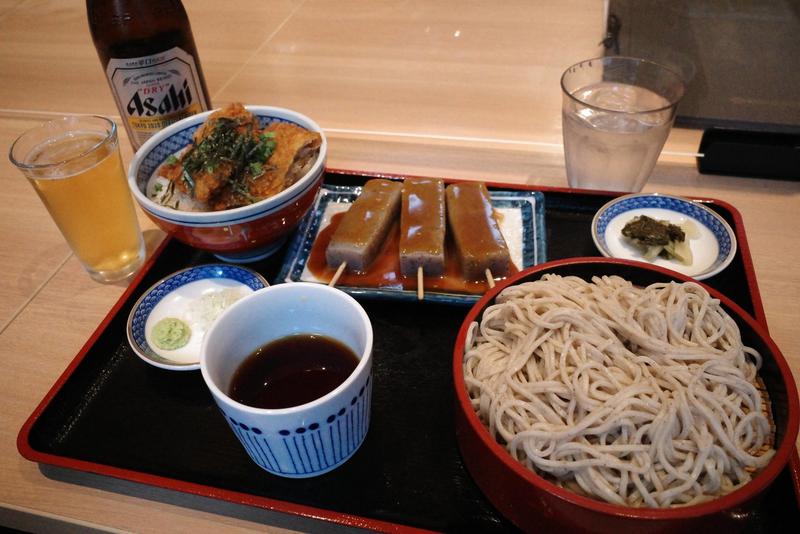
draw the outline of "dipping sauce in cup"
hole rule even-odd
[[[366,313],[356,300],[340,290],[323,285],[308,283],[291,283],[267,287],[242,298],[221,314],[206,334],[202,344],[200,365],[202,376],[229,425],[253,461],[266,471],[284,477],[303,478],[321,475],[336,468],[352,457],[365,438],[369,426],[372,383],[372,326]],[[243,383],[252,391],[243,397],[234,389]],[[345,355],[330,356],[330,344]],[[347,363],[348,356],[356,361]],[[343,360],[344,366],[334,364]]]
[[[233,376],[229,394],[236,401],[252,407],[275,409],[292,407],[310,402],[327,394],[343,383],[358,365],[359,359],[350,348],[334,339],[326,336],[313,334],[295,334],[271,342],[258,349],[244,360]]]

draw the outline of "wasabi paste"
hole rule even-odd
[[[188,324],[181,320],[176,318],[167,317],[157,322],[154,326],[151,335],[153,342],[160,348],[166,350],[174,350],[185,346],[188,342],[191,336],[191,330]]]

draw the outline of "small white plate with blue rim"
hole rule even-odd
[[[129,315],[127,326],[127,337],[132,350],[144,361],[159,368],[184,371],[200,369],[200,349],[205,333],[219,314],[232,303],[248,294],[268,286],[268,282],[264,277],[250,269],[238,265],[216,264],[207,264],[180,270],[154,284],[138,299]],[[179,320],[189,333],[180,346],[167,348],[154,340],[154,328],[161,320]]]
[[[729,265],[736,253],[737,243],[735,235],[729,224],[716,213],[701,203],[675,196],[656,193],[652,194],[632,194],[619,197],[609,202],[599,209],[593,218],[591,230],[594,243],[603,256],[645,262],[676,271],[699,280],[706,279],[719,273]],[[676,260],[658,257],[648,261],[637,248],[622,237],[622,229],[633,217],[645,215],[658,220],[663,220],[679,225],[688,221],[692,222],[697,230],[696,235],[688,239],[692,254],[692,263],[688,266]]]

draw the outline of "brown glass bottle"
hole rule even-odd
[[[87,14],[92,38],[132,145],[136,150],[153,134],[170,124],[185,117],[211,108],[209,96],[187,14],[180,0],[86,0]]]

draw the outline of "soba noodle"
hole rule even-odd
[[[750,480],[753,472],[765,466],[773,455],[771,423],[755,378],[762,359],[754,349],[743,346],[737,324],[701,286],[693,283],[659,283],[642,289],[618,277],[595,277],[591,283],[579,278],[545,275],[543,279],[506,288],[469,332],[464,359],[464,376],[473,407],[494,438],[524,465],[564,487],[612,503],[629,506],[664,507],[699,503],[726,494]]]

